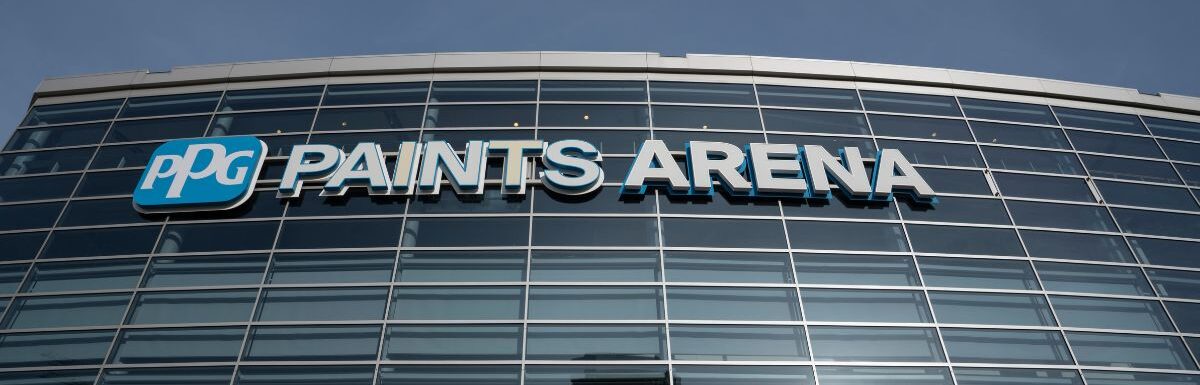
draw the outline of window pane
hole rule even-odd
[[[279,225],[277,221],[258,222],[224,223],[183,225],[168,225],[164,231],[157,252],[164,253],[191,252],[229,250],[263,250],[271,248]]]
[[[883,361],[906,362],[944,362],[943,354],[934,329],[927,328],[863,327],[810,327],[809,331],[812,341],[814,361]]]
[[[865,91],[861,92],[863,103],[868,110],[874,111],[907,113],[928,115],[963,116],[954,97],[946,96],[924,95],[875,91]]]
[[[1141,206],[1166,209],[1195,211],[1199,209],[1195,199],[1188,189],[1150,185],[1114,182],[1098,180],[1094,181],[1107,203],[1111,204]]]
[[[296,110],[294,111],[287,111],[241,114],[226,114],[218,115],[213,119],[207,136],[254,135],[309,131],[312,125],[314,110]]]
[[[535,190],[534,213],[655,213],[655,200],[653,194],[641,195],[633,195],[621,194],[618,188],[602,188],[586,195],[564,195],[540,188]]]
[[[738,104],[751,105],[756,104],[753,86],[749,84],[732,84],[650,81],[650,98],[654,102],[696,103],[707,104]]]
[[[666,280],[670,282],[742,282],[765,283],[792,283],[787,253],[754,253],[665,251]]]
[[[992,175],[998,186],[1005,196],[1062,200],[1085,202],[1096,202],[1096,199],[1083,179],[1007,173],[997,172]]]
[[[810,321],[865,322],[891,322],[928,323],[932,322],[925,296],[919,291],[819,289],[803,289],[801,293],[805,308],[805,313]]]
[[[146,273],[147,277],[142,287],[175,287],[225,285],[251,285],[260,283],[268,257],[265,253],[246,255],[182,257],[155,257]]]
[[[1200,163],[1200,145],[1192,143],[1181,142],[1169,140],[1158,140],[1158,145],[1159,143],[1170,159],[1178,161],[1182,161]]]
[[[16,292],[23,280],[29,267],[29,264],[20,264],[18,265],[0,265],[0,293],[5,294],[10,294]],[[0,300],[0,302],[4,302],[4,300]]]
[[[667,293],[668,310],[671,318],[677,320],[739,320],[762,321],[800,321],[801,317],[795,290],[784,288],[717,288],[669,287]]]
[[[675,106],[653,105],[652,109],[653,119],[653,127],[709,129],[750,130],[761,130],[762,126],[757,109],[747,108],[706,107],[690,106]]]
[[[100,101],[36,106],[32,108],[21,124],[23,126],[54,124],[97,120],[112,119],[124,101],[120,99]]]
[[[427,110],[425,128],[466,127],[528,127],[533,126],[535,119],[535,105],[430,105]]]
[[[762,113],[765,126],[767,131],[776,131],[862,135],[870,135],[865,116],[860,113],[848,113],[816,111],[767,109],[763,109]]]
[[[101,364],[113,337],[114,331],[82,331],[80,332],[33,333],[9,334],[0,336],[0,367],[26,367],[49,366],[86,365]]]
[[[1070,205],[1052,203],[1008,201],[1008,206],[1014,221],[1019,226],[1049,227],[1071,229],[1103,231],[1115,231],[1116,227],[1113,223],[1108,212],[1102,206]]]
[[[1179,178],[1169,163],[1141,160],[1107,157],[1091,155],[1080,155],[1091,174],[1096,177],[1114,178],[1150,182],[1180,184]]]
[[[926,168],[919,168],[918,172],[930,185],[935,191],[945,193],[969,194],[982,195],[992,195],[992,191],[981,171],[948,169]]]
[[[823,385],[949,385],[953,384],[949,368],[941,368],[881,367],[877,368],[867,367],[852,367],[818,366],[817,371],[820,380]]]
[[[650,132],[646,130],[612,130],[538,129],[538,137],[548,142],[570,139],[577,139],[586,141],[595,146],[602,153],[606,155],[603,163],[612,162],[613,158],[607,158],[608,154],[635,154],[639,146],[646,140],[650,138]],[[622,172],[616,175],[610,175],[606,171],[606,177],[624,178],[624,172],[628,167],[619,168]],[[544,105],[540,108],[544,109],[550,105]],[[545,126],[545,122],[540,123]]]
[[[8,311],[3,324],[6,329],[47,328],[109,325],[120,324],[130,298],[129,294],[107,294],[101,295],[31,297],[15,298]]]
[[[256,315],[257,321],[322,321],[345,320],[382,320],[389,290],[385,288],[322,288],[320,289],[269,289],[264,291]]]
[[[321,248],[382,247],[394,247],[398,244],[403,221],[397,219],[356,219],[313,221],[285,221],[280,231],[279,239],[276,247],[282,249]],[[326,232],[333,228],[339,229],[338,237],[329,237]]]
[[[763,248],[786,248],[786,239],[783,227],[778,220],[699,219],[689,218],[662,218],[664,244],[668,246],[713,247]],[[736,237],[727,237],[728,234],[740,234]]]
[[[1036,385],[1084,385],[1077,372],[1073,370],[1027,369],[994,368],[955,368],[954,372],[959,385],[1021,384]]]
[[[946,345],[947,353],[952,361],[958,363],[993,363],[1016,364],[1045,364],[1068,365],[1072,364],[1071,356],[1061,334],[1056,331],[985,330],[979,329],[941,329]]]
[[[1132,257],[1122,238],[1117,236],[1027,230],[1021,230],[1020,232],[1031,257],[1110,262],[1134,262]]]
[[[297,385],[305,384],[318,385],[367,385],[371,383],[375,366],[365,365],[361,366],[242,366],[238,369],[236,385],[278,385],[282,384]]]
[[[359,84],[333,85],[328,86],[322,104],[326,106],[345,105],[419,103],[425,103],[429,88],[429,82],[410,82],[408,83]]]
[[[983,153],[987,159],[989,166],[993,168],[1022,171],[1053,173],[1076,175],[1084,175],[1083,168],[1074,154],[1065,152],[1053,152],[1019,149],[981,146]]]
[[[277,108],[284,108],[314,106],[319,103],[324,86],[308,86],[304,87],[278,88],[267,89],[227,91],[224,99],[219,109],[221,111],[238,111]]]
[[[79,174],[68,174],[64,175],[56,175],[28,178],[12,178],[0,179],[0,202],[7,203],[34,200],[66,198],[70,196],[79,178]],[[135,185],[136,181],[130,183],[127,187]]]
[[[440,366],[428,365],[397,365],[381,367],[379,373],[379,385],[424,385],[441,383],[452,384],[507,385],[519,385],[521,376],[519,365],[500,366],[480,365],[444,365]]]
[[[221,92],[209,92],[189,94],[130,98],[122,110],[119,117],[124,118],[165,115],[174,115],[196,113],[209,113],[214,111],[221,96]]]
[[[1160,373],[1147,373],[1116,371],[1101,371],[1085,370],[1084,375],[1090,385],[1130,385],[1151,383],[1155,384],[1170,385],[1175,385],[1194,384],[1198,381],[1200,381],[1200,377],[1191,375]]]
[[[141,329],[125,330],[118,341],[110,363],[127,364],[201,362],[235,361],[245,333],[245,327],[230,327],[226,328]]]
[[[1023,256],[1024,252],[1014,230],[1007,229],[915,225],[909,225],[907,229],[915,251],[919,252],[964,254]]]
[[[426,129],[422,131],[421,140],[426,142],[440,140],[448,142],[453,148],[462,149],[472,140],[528,140],[536,138],[532,129],[518,129],[505,127],[501,128],[470,130],[436,130]],[[488,162],[487,179],[499,179],[499,172],[502,168],[502,162]],[[371,133],[371,135],[378,135],[378,133]]]
[[[1037,290],[1039,287],[1034,276],[1031,265],[1027,262],[1021,261],[956,258],[945,258],[919,257],[919,264],[926,286],[935,287],[964,287],[994,289],[1029,290]]]
[[[643,102],[647,100],[646,83],[642,81],[599,81],[577,80],[542,80],[540,87],[541,95],[539,100],[546,101],[605,101],[628,102]]]
[[[284,326],[280,327],[260,326],[251,329],[242,359],[252,361],[316,361],[339,360],[375,360],[381,331],[378,326],[314,326],[302,327]]]
[[[135,167],[142,167],[147,165],[149,159],[153,152],[161,143],[149,143],[142,144],[111,146],[103,146],[96,152],[95,157],[88,168],[92,170],[112,168]],[[138,170],[139,176],[142,171]]]
[[[801,361],[809,358],[803,327],[796,326],[692,326],[676,325],[670,329],[672,358],[678,360],[723,361]]]
[[[1141,295],[1152,296],[1154,293],[1138,268],[1066,263],[1034,262],[1040,277],[1047,291],[1064,291],[1126,295]]]
[[[48,232],[28,232],[26,233],[18,233],[4,234],[0,235],[0,244],[5,245],[4,249],[0,254],[0,261],[8,261],[33,259],[39,251]]]
[[[971,128],[975,133],[979,143],[1003,144],[1060,149],[1071,149],[1071,145],[1062,129],[1056,128],[985,122],[971,121]]]
[[[1142,368],[1195,370],[1196,366],[1189,356],[1180,337],[1167,336],[1132,335],[1095,333],[1067,332],[1069,341],[1080,365],[1108,366],[1128,368]]]
[[[1070,135],[1073,143],[1078,151],[1097,152],[1133,156],[1156,158],[1164,158],[1163,154],[1155,140],[1149,138],[1121,135],[1106,134],[1071,130]]]
[[[984,167],[984,163],[977,148],[973,145],[950,144],[946,143],[919,142],[892,140],[879,140],[879,147],[885,149],[898,149],[909,160],[915,164],[973,167]]]
[[[770,85],[757,85],[758,101],[765,106],[779,106],[811,108],[859,110],[861,106],[856,92],[852,89],[843,89],[779,86]]]
[[[274,284],[336,283],[365,282],[388,282],[391,278],[391,273],[395,260],[395,252],[326,252],[313,254],[289,253],[276,254],[273,260],[271,270],[267,278],[267,283]]]
[[[934,119],[892,115],[870,114],[869,118],[871,123],[871,128],[875,135],[933,139],[942,140],[975,141],[965,121],[957,119]]]
[[[1200,243],[1181,241],[1129,237],[1130,244],[1140,260],[1150,264],[1187,267],[1200,267],[1200,260],[1193,257],[1200,252]]]
[[[1200,304],[1195,303],[1177,302],[1166,301],[1164,304],[1178,327],[1179,331],[1185,333],[1197,333],[1200,329]],[[1194,342],[1189,344],[1194,346]]]
[[[908,286],[919,286],[916,269],[912,257],[900,255],[894,256],[819,254],[805,254],[795,253],[794,260],[798,282],[802,284],[846,284]]]
[[[145,254],[151,251],[160,230],[158,225],[152,226],[128,227],[70,230],[58,230],[52,234],[40,258],[60,258],[111,255]],[[122,242],[110,242],[111,239],[122,239]]]
[[[129,320],[131,324],[242,322],[249,320],[257,293],[255,289],[242,290],[144,293],[139,295]]]
[[[929,295],[939,322],[950,324],[980,324],[1046,326],[1055,326],[1055,321],[1045,298],[1040,295],[1006,294],[939,292],[931,292]]]
[[[522,327],[518,325],[455,325],[451,326],[392,326],[388,328],[382,358],[386,360],[519,360],[521,356],[521,341]]]
[[[1031,104],[964,98],[960,98],[959,100],[966,115],[971,118],[989,119],[1053,125],[1057,123],[1048,106]]]
[[[503,80],[501,81],[448,81],[434,82],[429,100],[430,103],[462,102],[536,101],[537,80]]]
[[[790,366],[709,366],[675,365],[673,376],[679,384],[720,385],[807,385],[814,383],[812,369],[808,367]]]
[[[1158,301],[1149,301],[1079,297],[1053,296],[1051,298],[1057,315],[1063,326],[1072,327],[1107,329],[1119,329],[1157,331],[1173,331],[1170,321]]]
[[[6,219],[0,222],[0,230],[16,230],[38,228],[47,228],[53,226],[56,219],[64,204],[63,202],[56,202],[52,203],[28,204],[4,206],[0,206],[0,218]]]
[[[580,105],[544,104],[539,107],[539,117],[538,124],[542,127],[649,127],[649,112],[647,107],[643,105],[598,105],[594,104]]]
[[[558,218],[536,217],[533,221],[532,243],[536,246],[657,246],[657,221],[653,218]],[[513,239],[509,243],[522,245],[526,242],[522,239]]]
[[[532,252],[531,271],[531,281],[540,281],[619,282],[623,281],[636,282],[656,282],[660,280],[658,256],[658,251],[601,251],[536,250]]]
[[[0,374],[0,384],[7,385],[29,385],[33,384],[76,385],[90,385],[94,383],[98,369],[84,370],[58,370],[36,371],[9,372]]]
[[[131,289],[136,287],[146,261],[144,258],[134,259],[51,263],[45,262],[35,264],[22,292],[39,293],[62,291],[103,290],[114,289]]]
[[[897,204],[906,220],[914,221],[953,222],[994,224],[1011,224],[1002,201],[998,199],[986,199],[951,197],[940,197],[936,205],[910,203],[906,204]]]
[[[1132,233],[1179,237],[1195,237],[1200,230],[1200,215],[1149,211],[1132,209],[1114,208],[1113,213],[1124,232]]]
[[[83,169],[95,151],[94,147],[85,148],[15,153],[0,155],[0,175],[8,176],[27,175],[56,172],[78,171]]]
[[[638,385],[659,385],[667,383],[669,374],[666,366],[653,365],[635,366],[618,366],[614,365],[592,366],[550,366],[528,365],[525,370],[525,385],[580,385],[588,383],[605,384],[603,383]]]
[[[396,273],[395,282],[447,282],[524,281],[526,251],[498,251],[429,251],[401,252],[399,264]]]
[[[195,116],[173,118],[124,121],[116,122],[104,142],[109,143],[181,138],[202,136],[211,119],[209,115]]]
[[[69,203],[58,222],[58,226],[83,226],[128,223],[147,223],[160,221],[166,216],[158,215],[145,215],[131,209],[133,206],[131,198],[119,198],[115,199],[89,200],[75,200]]]
[[[1189,122],[1151,117],[1143,117],[1149,129],[1154,135],[1193,140],[1200,140],[1200,123]]]
[[[1147,269],[1146,271],[1161,296],[1166,297],[1170,297],[1196,299],[1200,299],[1200,273],[1194,272],[1174,270],[1156,269]]]
[[[861,137],[821,136],[786,134],[767,134],[769,143],[795,144],[799,146],[808,145],[820,145],[832,154],[845,147],[857,147],[864,158],[872,158],[877,155],[875,143],[872,139]],[[718,139],[714,141],[725,141],[731,143],[756,143],[761,141],[757,135],[744,134],[745,138],[739,141]],[[659,137],[659,132],[655,131],[655,136]],[[682,150],[682,144],[677,149]],[[910,155],[906,151],[905,156]]]
[[[519,285],[509,287],[397,287],[393,291],[390,319],[397,320],[482,320],[486,319],[515,320],[522,319],[524,291]]]
[[[457,247],[476,246],[524,246],[528,244],[528,235],[529,219],[524,217],[512,218],[409,218],[405,223],[402,247],[442,247],[453,246]],[[461,234],[472,234],[472,237],[462,237]]]
[[[617,326],[578,325],[573,326],[529,325],[527,332],[526,360],[559,360],[588,361],[613,360],[659,360],[665,358],[665,337],[662,326],[639,325]]]
[[[534,286],[530,288],[528,318],[538,320],[657,320],[663,318],[662,307],[662,293],[660,287],[570,287]]]
[[[1139,134],[1147,134],[1146,130],[1136,115],[1130,115],[1059,107],[1053,107],[1054,112],[1063,126]]]
[[[233,367],[180,367],[178,368],[144,368],[122,369],[107,369],[100,380],[99,385],[126,385],[165,384],[212,385],[226,385],[230,382],[233,371]]]
[[[89,172],[83,176],[78,188],[75,193],[77,197],[83,197],[130,194],[136,185],[143,170],[129,170],[127,171],[97,172]]]
[[[787,221],[787,230],[789,234],[798,234],[791,239],[793,248],[825,250],[868,250],[891,251],[907,251],[907,247],[901,227],[897,224],[836,222],[796,221]]]
[[[409,129],[420,128],[423,120],[425,111],[423,106],[412,106],[408,107],[347,108],[339,109],[324,109],[320,111],[313,129],[315,131],[358,130],[379,129]]]
[[[92,144],[99,143],[108,129],[109,123],[89,124],[43,128],[33,128],[16,130],[3,150],[9,151],[14,150],[28,150]]]

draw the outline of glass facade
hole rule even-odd
[[[323,84],[125,98],[33,106],[0,156],[0,384],[818,384],[1197,384],[1200,338],[1200,204],[1192,187],[1200,187],[1200,125],[1174,119],[998,100],[860,89],[787,86],[755,82],[604,80],[586,72],[571,80],[539,80],[536,74],[477,73],[472,80]],[[481,196],[383,197],[359,193],[327,198],[310,189],[294,200],[274,197],[287,152],[294,144],[378,142],[386,149],[404,140],[447,140],[459,149],[467,139],[584,139],[600,147],[607,176],[603,189],[585,196],[563,196],[534,185],[524,197],[498,194],[500,163],[489,164],[488,191]],[[899,148],[938,192],[938,205],[822,200],[674,196],[654,189],[645,196],[621,197],[617,189],[642,140],[663,139],[681,161],[687,140],[858,146],[869,159],[878,149]],[[230,211],[145,215],[132,210],[130,194],[154,147],[171,138],[254,134],[268,144],[269,154],[252,200]]]

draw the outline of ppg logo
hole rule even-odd
[[[266,144],[257,138],[246,136],[173,140],[163,144],[155,150],[134,191],[133,204],[138,211],[146,213],[173,211],[216,210],[233,208],[248,200],[252,191],[265,158]]]

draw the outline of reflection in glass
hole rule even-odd
[[[803,327],[797,326],[747,326],[725,325],[716,326],[676,325],[670,328],[672,358],[678,360],[722,361],[801,361],[809,358]]]

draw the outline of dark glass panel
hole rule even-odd
[[[954,370],[958,384],[963,385],[1023,384],[1028,385],[1084,385],[1077,371],[1071,370],[1000,368],[960,368]]]
[[[405,223],[402,247],[495,246],[524,246],[528,244],[529,219],[525,217],[509,217],[507,218],[409,218]],[[583,222],[571,221],[582,226]],[[472,234],[464,238],[463,234]]]
[[[0,175],[5,176],[31,175],[44,173],[73,171],[82,170],[87,164],[95,151],[94,147],[17,153],[0,154]]]
[[[673,320],[736,320],[759,321],[800,321],[801,316],[795,290],[788,288],[725,288],[669,287],[667,291],[668,312]]]
[[[540,87],[541,95],[539,100],[546,101],[599,101],[622,102],[643,102],[647,101],[646,82],[642,81],[601,81],[579,80],[542,80]]]
[[[1076,150],[1087,152],[1094,152],[1163,159],[1163,153],[1154,139],[1142,137],[1091,132],[1083,131],[1069,130],[1069,134]]]
[[[58,222],[58,226],[81,226],[132,223],[146,223],[163,221],[165,215],[151,215],[141,214],[134,210],[131,198],[117,198],[115,199],[79,200],[72,200],[67,206]]]
[[[657,325],[528,325],[527,336],[526,360],[535,360],[610,361],[615,360],[660,360],[665,358],[666,339],[663,327]]]
[[[21,126],[27,126],[55,124],[110,119],[114,117],[124,101],[120,99],[77,103],[35,106],[31,109],[22,122]]]
[[[804,302],[806,316],[809,321],[862,322],[932,323],[928,304],[923,294],[918,291],[876,290],[815,289],[802,289],[801,297]]]
[[[1025,325],[1023,326],[1056,326],[1055,319],[1044,296],[1038,295],[981,293],[965,292],[931,292],[929,296],[939,322],[951,324]]]
[[[794,262],[796,268],[797,282],[803,284],[819,284],[842,285],[848,284],[898,286],[920,286],[918,274],[912,257],[903,255],[849,255],[827,254],[809,254],[795,253]]]
[[[538,125],[542,127],[649,127],[649,110],[645,105],[604,105],[590,104],[582,105],[542,104],[539,109]]]
[[[268,254],[251,254],[246,255],[170,257],[157,257],[153,259],[147,272],[143,287],[176,287],[242,285],[255,285],[262,281],[263,272],[267,264]]]
[[[954,383],[949,369],[942,367],[932,368],[910,367],[853,367],[817,366],[817,372],[822,385],[950,385]]]
[[[1138,116],[1106,112],[1094,111],[1061,107],[1053,107],[1055,114],[1063,126],[1129,133],[1140,134],[1147,134],[1146,129],[1139,120]]]
[[[1058,228],[1103,231],[1115,231],[1116,228],[1107,210],[1101,206],[1059,204],[1055,203],[1015,201],[1009,201],[1008,206],[1014,221],[1019,226],[1050,227]]]
[[[300,221],[285,221],[281,229],[276,247],[281,249],[326,248],[383,247],[394,247],[398,245],[403,221],[397,218],[387,219],[351,219]],[[337,236],[332,237],[327,234],[332,229],[337,229]]]
[[[922,225],[908,225],[907,229],[914,251],[930,253],[969,254],[1015,256],[1023,256],[1024,252],[1019,239],[1015,231],[1010,229]]]
[[[653,194],[643,195],[637,195],[621,194],[618,188],[602,188],[590,193],[582,195],[564,195],[541,188],[535,190],[535,213],[655,213],[655,201]]]
[[[1123,240],[1120,236],[1028,230],[1021,230],[1020,232],[1031,257],[1038,258],[1070,259],[1077,260],[1109,262],[1134,262],[1133,258]]]
[[[1200,144],[1168,140],[1158,140],[1158,145],[1159,143],[1170,159],[1178,161],[1183,161],[1187,162],[1200,163]]]
[[[65,291],[107,290],[132,289],[136,287],[146,262],[145,258],[93,261],[59,262],[44,262],[35,264],[22,291],[32,293],[41,293]]]
[[[258,290],[254,289],[238,290],[162,292],[140,294],[135,302],[127,323],[134,324],[208,323],[233,322],[244,322],[249,320],[253,309]]]
[[[127,170],[123,171],[99,172],[90,172],[84,175],[75,194],[78,197],[117,195],[131,194],[140,179],[143,170]]]
[[[1200,208],[1197,204],[1195,198],[1188,189],[1150,185],[1114,182],[1097,180],[1095,184],[1107,203],[1111,204],[1140,206],[1167,209],[1196,211]]]
[[[96,153],[94,158],[88,168],[93,170],[98,169],[134,167],[143,167],[147,165],[150,157],[154,151],[162,144],[160,143],[148,143],[144,144],[123,145],[115,146],[103,146]],[[141,171],[137,171],[140,176]]]
[[[313,122],[314,110],[295,110],[287,111],[238,114],[220,114],[213,118],[207,136],[257,135],[302,132],[309,131]]]
[[[686,218],[662,218],[664,245],[669,246],[746,248],[787,248],[787,242],[782,224],[777,220],[708,219]],[[735,237],[728,237],[729,234],[739,234]]]
[[[305,86],[303,87],[277,88],[265,89],[227,91],[218,111],[238,111],[266,109],[316,106],[320,100],[324,86]]]
[[[635,154],[643,142],[650,138],[650,132],[646,130],[571,130],[539,129],[537,133],[539,138],[548,142],[570,139],[579,139],[594,145],[605,157],[603,163],[611,162],[613,158],[608,158],[606,154]],[[545,111],[547,104],[540,107]],[[623,174],[615,175],[620,178]]]
[[[534,217],[533,224],[532,244],[536,246],[658,246],[658,221],[653,218],[594,218]],[[518,245],[525,245],[525,239],[511,239],[505,244]]]
[[[388,294],[387,288],[358,287],[353,288],[285,289],[267,289],[263,291],[256,313],[256,321],[327,321],[350,320],[383,320]]]
[[[114,335],[114,331],[73,331],[71,332],[36,333],[7,334],[0,337],[0,367],[27,367],[50,366],[91,365],[101,364]]]
[[[879,147],[885,149],[897,149],[912,163],[919,164],[972,167],[985,167],[984,162],[977,148],[973,145],[889,140],[878,140]]]
[[[372,360],[376,358],[381,333],[379,326],[257,326],[250,330],[242,360],[255,361],[323,361],[346,360]],[[372,377],[369,370],[365,377]]]
[[[384,343],[382,359],[389,360],[519,360],[522,352],[521,347],[522,327],[518,325],[447,325],[441,326],[421,325],[419,326],[392,326],[387,329]]]
[[[104,141],[106,143],[118,143],[125,142],[183,138],[203,136],[204,132],[210,121],[210,116],[205,115],[201,116],[195,116],[172,118],[119,121],[115,123]]]
[[[427,109],[425,128],[468,127],[533,127],[535,120],[535,106],[531,104],[521,104],[519,105],[432,105]]]
[[[106,370],[100,380],[99,385],[131,385],[164,384],[209,385],[229,385],[233,371],[233,367],[173,367],[171,368],[150,368],[110,369]]]
[[[5,151],[43,149],[57,147],[94,144],[99,143],[108,129],[109,123],[89,124],[40,128],[32,128],[16,130],[7,144],[4,148]]]
[[[759,283],[792,283],[787,253],[706,252],[696,251],[666,251],[664,257],[666,280],[670,282],[736,282]]]
[[[654,105],[652,109],[653,119],[653,127],[707,129],[756,130],[762,130],[762,123],[757,109],[751,108],[680,106]]]
[[[798,361],[807,360],[809,356],[803,328],[798,326],[742,326],[732,325],[710,326],[699,326],[675,325],[670,330],[672,359],[679,360],[719,361]]]
[[[113,255],[144,254],[152,250],[161,229],[159,225],[149,226],[108,228],[94,229],[60,230],[53,232],[40,258],[65,258],[90,256]],[[122,242],[111,242],[118,238]]]
[[[953,197],[940,197],[935,205],[916,203],[898,204],[900,211],[906,220],[915,221],[948,222],[973,223],[1007,225],[1011,224],[1003,202],[998,199],[988,199]]]
[[[675,365],[673,374],[676,381],[681,384],[710,385],[806,385],[815,384],[812,369],[806,366],[709,366],[687,365]]]
[[[1150,117],[1143,117],[1149,129],[1154,135],[1168,137],[1192,140],[1200,140],[1200,123],[1182,121]]]
[[[845,147],[857,147],[864,158],[872,158],[876,156],[876,147],[874,142],[871,138],[855,137],[823,136],[814,136],[783,134],[767,134],[768,142],[773,143],[790,143],[798,146],[809,145],[818,145],[823,147],[832,154],[836,154],[841,149]],[[753,143],[760,142],[760,139],[742,141],[741,143]],[[731,141],[730,143],[740,143]]]
[[[49,203],[41,203],[0,206],[0,218],[4,218],[0,223],[0,230],[14,230],[51,227],[54,223],[63,207],[66,202],[53,202]]]
[[[1200,272],[1158,269],[1147,269],[1146,271],[1158,292],[1159,296],[1168,297],[1195,299],[1200,299]]]
[[[1067,332],[1067,338],[1080,365],[1107,366],[1126,368],[1138,368],[1196,370],[1195,364],[1189,356],[1183,342],[1179,337],[1169,336]]]
[[[1180,180],[1170,163],[1089,155],[1080,155],[1092,176],[1110,178],[1126,179],[1138,181],[1179,184]]]
[[[116,342],[110,363],[125,364],[134,364],[235,361],[246,330],[242,327],[226,327],[222,328],[137,329],[125,330]]]
[[[342,283],[365,282],[386,282],[390,281],[396,253],[392,251],[380,251],[378,252],[329,252],[307,253],[277,253],[273,256],[270,270],[265,281],[270,284]]]
[[[1091,265],[1067,263],[1034,262],[1041,280],[1047,291],[1060,291],[1139,296],[1153,296],[1154,292],[1139,269],[1134,267]]]
[[[27,178],[10,178],[0,179],[0,202],[5,203],[35,200],[66,198],[70,196],[76,184],[80,177],[78,173]],[[135,183],[130,183],[127,187],[131,187]]]
[[[860,110],[861,106],[856,91],[852,89],[844,89],[822,88],[761,85],[757,86],[758,99],[761,105],[768,106],[778,106],[810,108]]]
[[[1200,253],[1200,243],[1160,239],[1138,238],[1128,237],[1129,241],[1135,253],[1142,262],[1150,264],[1200,268],[1200,259],[1194,257]]]
[[[860,113],[850,113],[815,111],[795,110],[763,109],[762,113],[766,130],[773,131],[862,135],[870,135],[865,116]]]
[[[637,366],[619,365],[586,366],[540,365],[527,365],[525,371],[525,385],[588,385],[597,384],[648,385],[663,385],[668,384],[669,373],[666,366],[654,365],[641,365]]]
[[[1062,335],[1057,331],[994,330],[974,329],[942,329],[941,333],[946,345],[946,349],[950,359],[956,363],[982,363],[1058,365],[1072,365],[1070,353]]]
[[[1158,301],[1150,301],[1104,298],[1050,296],[1057,316],[1063,326],[1070,327],[1174,332],[1174,328],[1166,313]]]
[[[433,82],[429,103],[468,102],[534,101],[537,97],[537,80],[499,80],[497,81],[445,81]]]
[[[369,385],[372,381],[374,366],[369,365],[349,366],[307,366],[241,366],[238,370],[235,385],[242,385]]]
[[[1044,127],[986,122],[972,121],[971,126],[977,138],[979,143],[1001,144],[1051,148],[1056,149],[1071,149],[1071,145],[1062,129],[1055,127]]]
[[[523,318],[524,289],[520,286],[500,286],[492,287],[481,286],[477,287],[398,287],[393,290],[391,312],[389,319],[398,320],[518,320]]]
[[[437,196],[429,195],[420,196],[416,199],[411,200],[408,211],[409,214],[435,214],[458,213],[529,213],[530,200],[521,195],[502,194],[500,190],[492,186],[488,186],[481,195],[459,195],[450,188],[442,188]],[[332,212],[329,214],[343,215],[339,213]]]
[[[954,97],[948,96],[925,95],[861,90],[863,104],[871,111],[906,113],[928,115],[963,116]]]
[[[119,117],[123,118],[200,113],[209,113],[214,111],[221,97],[221,92],[213,92],[176,95],[154,96],[130,98],[122,110]]]
[[[998,169],[1077,175],[1085,175],[1084,170],[1077,157],[1073,153],[1065,152],[1054,152],[1007,148],[980,146],[987,160],[990,167]]]
[[[4,245],[3,250],[0,250],[0,261],[7,261],[33,259],[39,251],[48,233],[46,232],[29,232],[23,233],[0,234],[0,244]]]
[[[660,267],[657,251],[585,251],[555,250],[533,250],[532,254],[531,267],[531,281],[623,282],[660,282]]]
[[[900,224],[878,223],[829,222],[805,221],[787,221],[787,230],[790,236],[792,248],[803,249],[828,250],[868,250],[891,251],[909,251]]]
[[[3,321],[3,327],[7,329],[50,328],[60,328],[90,326],[98,326],[120,324],[130,298],[130,294],[103,294],[99,295],[19,297],[13,300]]]
[[[328,106],[345,105],[388,104],[411,103],[425,103],[430,86],[428,82],[409,82],[407,83],[358,84],[334,85],[328,86],[322,105]]]
[[[1048,106],[1032,104],[965,98],[960,98],[959,100],[967,117],[976,118],[1053,125],[1058,124]]]
[[[401,252],[395,278],[396,282],[511,282],[524,280],[526,251],[522,250],[518,251],[498,250],[494,251],[409,251]]]
[[[871,123],[871,128],[875,135],[932,139],[942,140],[975,141],[965,121],[958,119],[938,119],[891,115],[871,114],[869,118]]]
[[[378,372],[379,385],[423,385],[443,383],[447,384],[498,385],[519,385],[521,377],[520,365],[508,365],[504,366],[492,365],[398,365],[394,366],[382,366]]]
[[[992,175],[1000,190],[1005,196],[1075,201],[1082,202],[1096,202],[1096,199],[1084,179],[997,172]]]
[[[1030,263],[1025,261],[977,259],[969,258],[948,258],[918,257],[919,264],[926,287],[959,287],[1018,290],[1038,290],[1039,286],[1036,280]]]
[[[633,286],[629,287],[613,286],[585,287],[532,286],[529,293],[527,317],[532,320],[656,320],[663,319],[663,297],[661,288],[648,286]]]
[[[889,361],[898,362],[944,362],[945,360],[936,332],[931,328],[869,327],[822,327],[809,327],[809,334],[812,341],[813,359],[819,361]]]
[[[401,197],[370,195],[362,189],[356,189],[341,196],[320,196],[320,190],[302,190],[300,199],[291,199],[287,212],[289,218],[316,216],[374,215],[399,215],[404,213],[406,199]]]
[[[403,107],[347,108],[333,109],[322,109],[318,115],[312,131],[364,130],[373,129],[412,129],[421,127],[425,111],[423,106]]]
[[[232,250],[263,250],[271,248],[279,225],[279,221],[267,221],[265,222],[239,222],[183,225],[178,224],[168,225],[164,231],[156,251],[162,253],[194,252]]]
[[[1150,211],[1132,209],[1114,208],[1113,213],[1124,232],[1131,233],[1178,237],[1196,237],[1200,232],[1200,215]]]
[[[943,193],[969,194],[980,195],[992,195],[992,192],[982,172],[971,170],[941,169],[935,168],[918,168],[919,173],[930,185],[935,191]]]
[[[735,104],[752,105],[756,104],[753,86],[749,84],[699,83],[691,82],[678,82],[650,81],[650,99],[654,102],[664,102],[710,104]]]

